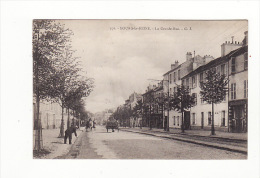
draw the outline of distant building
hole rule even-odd
[[[152,85],[148,86],[146,92],[142,95],[143,97],[143,103],[144,107],[143,112],[143,121],[142,125],[144,126],[148,126],[151,128],[163,128],[163,105],[159,103],[161,102],[159,101],[163,99],[163,82],[159,82],[157,86],[156,85]]]
[[[133,110],[135,106],[136,106],[138,101],[142,99],[142,95],[135,92],[133,93],[129,96],[129,99],[125,100],[125,102],[124,106],[128,107],[131,110]],[[141,118],[136,118],[130,117],[129,123],[130,127],[134,127],[139,125],[140,119]]]

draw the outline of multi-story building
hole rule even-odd
[[[154,116],[155,98],[155,89],[158,87],[155,85],[149,85],[147,88],[147,89],[143,95],[142,93],[143,110],[143,114],[142,125],[145,126],[149,126],[150,128],[154,127]]]
[[[221,57],[218,58],[204,65],[199,67],[182,78],[182,82],[191,89],[191,93],[196,99],[195,105],[190,109],[190,129],[201,129],[210,130],[212,122],[212,114],[214,114],[214,125],[216,130],[227,131],[231,130],[234,131],[246,131],[247,115],[247,83],[248,79],[247,72],[247,45],[237,42],[226,42],[221,45]],[[226,75],[226,76],[229,81],[228,92],[226,98],[220,103],[215,105],[214,113],[211,113],[211,105],[202,100],[200,96],[200,81],[205,81],[205,72],[211,68],[216,68],[216,72],[222,75]]]
[[[246,30],[245,35],[245,37],[243,41],[243,47],[240,48],[229,55],[229,64],[228,62],[229,68],[228,72],[229,80],[229,103],[228,101],[229,109],[229,124],[230,128],[229,131],[232,132],[247,132],[248,114],[248,33]]]
[[[43,101],[41,102],[40,103],[40,111],[39,115],[41,122],[42,128],[45,129],[51,129],[60,128],[61,124],[62,115],[61,114],[61,110],[62,110],[59,104],[58,103]],[[33,104],[34,108],[34,123],[36,123],[36,104],[35,100]],[[66,123],[67,115],[64,108],[64,119],[65,129],[66,127]]]
[[[153,90],[154,104],[153,102],[152,109],[152,127],[159,128],[163,128],[163,98],[163,86],[161,81]]]
[[[129,96],[129,100],[130,108],[133,109],[136,105],[138,101],[142,99],[142,98],[141,94],[138,94],[135,92],[133,93]]]
[[[142,95],[135,92],[133,93],[129,96],[129,99],[125,100],[125,102],[124,106],[130,109],[131,110],[133,110],[136,105],[137,105],[138,101],[142,99]],[[131,126],[129,127],[133,127],[138,126],[141,119],[142,118],[138,118],[130,117],[129,120],[129,124],[127,124]]]
[[[187,52],[186,57],[186,61],[179,65],[177,60],[174,62],[176,63],[171,65],[171,70],[167,72],[163,75],[163,89],[164,93],[169,93],[170,96],[174,94],[177,90],[177,87],[181,85],[183,83],[182,82],[181,78],[185,76],[197,68],[213,60],[214,59],[213,57],[209,55],[204,55],[206,56],[202,57],[199,55],[192,57],[192,53],[191,52]],[[169,127],[172,128],[181,128],[181,119],[182,115],[180,112],[173,110],[168,111],[166,108],[164,111],[164,127],[166,127],[168,114],[169,112]],[[184,118],[185,127],[186,129],[190,127],[190,115],[189,111],[185,111],[184,114]],[[190,82],[188,79],[186,82]]]

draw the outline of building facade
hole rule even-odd
[[[172,96],[177,91],[177,87],[181,85],[182,83],[182,78],[194,70],[203,65],[213,60],[214,59],[212,56],[208,55],[202,57],[199,55],[192,57],[192,53],[191,52],[187,52],[186,57],[186,61],[183,63],[179,65],[177,60],[174,65],[173,63],[171,66],[171,70],[166,73],[163,75],[164,81],[164,90],[163,88],[164,93],[168,93],[169,91],[169,96]],[[181,112],[180,112],[173,110],[168,111],[166,108],[164,111],[164,127],[166,127],[168,114],[169,112],[169,128],[181,128],[181,122],[182,116]],[[190,112],[185,110],[184,115],[184,119],[185,127],[187,130],[190,126]],[[192,81],[188,80],[184,82],[188,83]]]
[[[198,68],[182,78],[182,82],[191,89],[191,94],[196,98],[196,102],[194,106],[190,110],[190,129],[199,129],[210,130],[212,122],[212,114],[214,114],[214,125],[215,129],[220,131],[241,132],[247,132],[247,107],[248,85],[247,60],[247,45],[242,43],[232,41],[221,44],[221,57],[218,58]],[[211,68],[215,68],[218,74],[225,75],[229,82],[227,95],[224,100],[220,103],[214,105],[214,113],[212,113],[211,105],[202,100],[200,93],[201,90],[199,86],[201,81],[205,81],[205,72]]]
[[[61,127],[62,114],[62,110],[61,106],[57,103],[55,102],[45,101],[41,101],[40,104],[40,108],[39,117],[42,129],[57,129]],[[37,110],[37,105],[35,99],[33,102],[33,111],[34,129],[36,129],[37,125],[37,116],[36,118]],[[64,108],[63,115],[64,123],[64,127],[66,130],[67,126],[68,117],[68,113],[67,109]],[[73,121],[73,117],[70,113],[70,123],[74,122]]]
[[[228,72],[229,78],[229,100],[228,104],[229,108],[228,112],[229,116],[229,124],[230,128],[229,131],[232,132],[247,132],[248,126],[248,33],[246,30],[245,35],[245,37],[243,41],[243,47],[240,48],[229,55],[229,74]]]

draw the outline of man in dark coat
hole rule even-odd
[[[70,127],[65,131],[64,143],[65,145],[68,137],[69,139],[69,144],[71,144],[72,136],[73,132],[77,138],[76,127],[72,126]]]

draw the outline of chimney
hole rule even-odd
[[[228,54],[232,51],[236,49],[237,49],[242,46],[242,45],[238,43],[235,41],[234,40],[234,36],[231,37],[232,39],[231,43],[229,40],[227,43],[227,41],[221,45],[221,57],[222,57]]]
[[[209,55],[205,55],[204,58],[205,64],[206,64],[211,61],[214,60],[213,56]]]
[[[186,61],[190,60],[192,57],[192,53],[191,52],[187,52],[186,57]]]
[[[178,62],[179,64],[178,60],[176,61],[175,62],[175,67],[178,67]]]
[[[248,45],[248,31],[246,31],[244,32],[245,36],[242,43],[243,43],[243,46]]]

